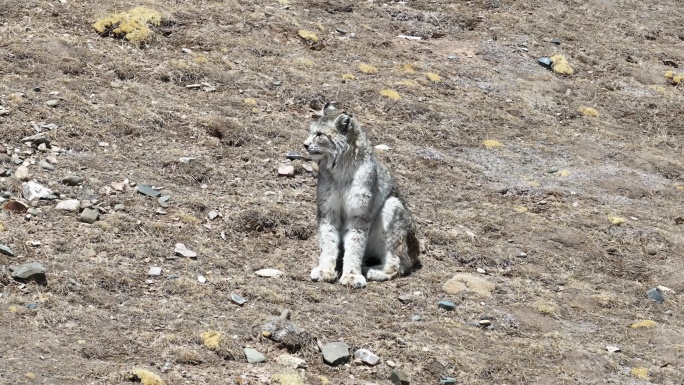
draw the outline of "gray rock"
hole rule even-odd
[[[4,254],[11,257],[14,257],[15,255],[12,249],[5,245],[1,244],[0,245],[0,254]]]
[[[292,160],[305,160],[309,161],[312,159],[310,158],[305,156],[300,153],[296,152],[289,152],[286,154],[286,158]]]
[[[192,54],[193,51],[191,49],[187,48],[182,48],[181,51],[186,54]]]
[[[11,273],[13,278],[24,279],[44,280],[46,271],[45,267],[41,264],[37,262],[33,262],[25,264],[10,266]]]
[[[52,190],[36,182],[31,181],[22,183],[22,190],[24,198],[30,201],[44,198],[48,196],[53,194]]]
[[[443,377],[445,378],[441,378],[439,383],[441,384],[450,385],[455,385],[456,383],[456,379],[451,377]]]
[[[555,173],[559,171],[559,167],[555,166],[549,168],[545,171],[548,173]]]
[[[496,193],[498,193],[502,195],[505,195],[508,191],[508,187],[504,185],[500,184],[495,184],[491,186],[491,190]]]
[[[59,104],[59,100],[55,99],[51,99],[53,100],[48,100],[46,103],[47,106],[53,107],[57,107]]]
[[[265,362],[266,361],[266,357],[261,353],[255,349],[251,348],[244,348],[243,350],[247,360],[247,362],[252,364],[257,363]]]
[[[413,302],[414,302],[414,297],[410,295],[402,295],[398,297],[399,301],[403,304],[409,304]]]
[[[548,68],[551,68],[552,63],[549,57],[541,57],[537,59],[540,64]]]
[[[561,40],[557,38],[553,38],[550,40],[550,44],[551,43],[555,45],[559,45],[561,44]]]
[[[459,58],[459,56],[457,55],[449,55],[447,58],[447,59],[452,60],[458,60]]]
[[[293,166],[289,165],[280,165],[278,169],[278,173],[280,176],[293,177],[294,177],[295,173],[295,170]]]
[[[171,196],[169,195],[162,195],[164,196],[160,196],[158,199],[159,202],[168,202],[170,200]]]
[[[31,142],[40,141],[46,141],[45,136],[43,133],[39,133],[34,135],[25,137],[20,140],[21,143]]]
[[[306,330],[301,328],[290,319],[291,313],[288,309],[284,309],[280,316],[271,317],[267,318],[261,327],[262,335],[286,347],[290,352],[297,351],[312,342],[311,336]]]
[[[213,210],[208,213],[208,217],[211,221],[212,220],[216,219],[219,215],[220,214],[216,211]]]
[[[85,223],[91,224],[97,221],[97,220],[99,216],[99,211],[95,209],[87,208],[85,209],[84,209],[79,217],[79,221]]]
[[[12,162],[16,165],[21,165],[23,163],[23,159],[17,156],[13,156],[12,158]]]
[[[380,358],[376,355],[370,351],[366,349],[358,349],[354,354],[355,359],[357,359],[366,364],[372,366],[374,366],[380,363]]]
[[[83,178],[79,176],[75,175],[69,175],[62,180],[62,183],[69,186],[76,186],[82,183],[83,182]]]
[[[390,375],[390,379],[393,385],[408,385],[411,383],[410,382],[407,376],[402,372],[397,371],[393,370]]]
[[[157,266],[155,266],[150,268],[147,275],[150,276],[160,276],[162,273],[162,268]]]
[[[342,342],[335,342],[324,345],[322,349],[323,358],[325,363],[332,366],[336,366],[344,364],[348,362],[350,358],[349,347],[348,345]]]
[[[304,368],[308,367],[304,359],[294,356],[287,354],[282,354],[275,359],[276,362],[281,365],[295,369]]]
[[[193,259],[197,257],[197,253],[187,249],[185,245],[181,243],[177,243],[175,246],[174,251],[175,253],[184,257],[190,258],[194,258]]]
[[[647,295],[649,299],[654,301],[660,304],[664,303],[665,299],[660,290],[656,287],[657,288],[652,288],[647,291]]]
[[[116,204],[114,207],[114,211],[118,212],[127,210],[126,209],[126,206],[123,204]]]
[[[71,199],[69,200],[61,201],[56,205],[56,209],[74,212],[78,212],[80,209],[80,201],[75,199]]]
[[[231,293],[231,300],[235,303],[241,306],[245,304],[247,301],[247,300],[237,294]]]
[[[25,166],[19,166],[16,170],[14,175],[16,176],[14,177],[21,181],[25,181],[29,179],[29,171],[27,167]]]
[[[41,160],[39,163],[40,167],[48,171],[53,171],[55,170],[54,166],[45,160]]]
[[[417,322],[422,320],[422,317],[419,315],[413,315],[411,318],[412,321]]]
[[[456,304],[452,302],[444,300],[438,303],[438,307],[442,308],[448,311],[453,310],[456,308]]]
[[[137,191],[142,194],[151,197],[155,198],[160,196],[161,192],[153,188],[149,185],[143,185],[145,184],[137,186]]]
[[[11,175],[11,173],[8,169],[2,168],[0,168],[0,177],[6,177]]]

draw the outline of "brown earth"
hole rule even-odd
[[[28,160],[31,177],[69,199],[92,200],[104,211],[93,226],[79,222],[76,214],[56,210],[54,201],[29,202],[42,212],[29,218],[4,211],[0,214],[0,242],[14,249],[15,257],[0,254],[0,267],[38,260],[47,268],[47,285],[19,284],[6,275],[0,277],[0,384],[124,384],[127,372],[143,368],[159,375],[167,384],[286,383],[273,376],[291,373],[274,359],[286,350],[258,334],[263,320],[290,308],[295,322],[322,342],[345,341],[352,349],[369,348],[385,361],[376,367],[325,365],[315,348],[293,353],[307,360],[308,369],[298,372],[304,383],[389,384],[390,360],[416,384],[437,384],[441,376],[452,376],[461,384],[684,384],[684,276],[684,92],[664,75],[684,73],[684,9],[678,1],[553,1],[523,0],[364,2],[186,1],[0,0],[0,143]],[[287,151],[300,151],[310,119],[308,109],[334,99],[363,123],[375,143],[390,146],[378,156],[392,167],[420,226],[423,268],[407,277],[357,290],[308,280],[318,254],[315,221],[315,178],[297,161],[294,179],[276,175]],[[91,26],[97,19],[141,5],[160,11],[165,19],[143,47],[96,34]],[[36,133],[31,122],[58,125],[45,135],[60,152],[53,172],[44,171],[37,163],[51,153],[32,153],[19,139]],[[447,296],[441,286],[458,272],[478,274],[496,286],[490,298],[469,291]],[[162,187],[171,198],[163,216],[156,201],[128,189],[122,193],[102,189],[123,180]],[[576,72],[571,76],[558,75],[537,63],[537,57],[563,54]],[[239,349],[251,346],[268,356],[265,364],[247,364]],[[21,200],[21,182],[11,176],[0,179],[0,189]],[[214,330],[226,337],[214,352],[202,344],[201,333]],[[659,285],[670,288],[662,305],[647,299],[646,290]],[[171,258],[177,241],[199,254],[198,259]],[[287,276],[270,280],[253,275],[258,268],[282,269]],[[70,173],[84,177],[84,184],[72,188],[59,182]],[[316,33],[321,42],[311,45],[297,35],[303,29]],[[631,323],[653,319],[655,328],[630,329]],[[466,322],[491,319],[494,329],[481,329]],[[436,305],[443,298],[458,303],[449,313]],[[0,155],[0,168],[17,170],[9,156]],[[357,67],[362,63],[377,67],[377,74],[363,74]],[[230,301],[231,292],[249,300],[242,308]],[[414,303],[402,304],[396,297],[416,292]],[[146,276],[152,265],[164,268],[162,277]],[[396,90],[399,101],[379,94],[382,89]],[[598,117],[581,113],[584,106],[596,109]],[[483,140],[497,140],[503,146],[485,147]],[[212,221],[206,218],[211,209],[223,215]],[[617,345],[622,352],[609,353],[605,345]],[[624,218],[623,224],[612,224],[610,217]],[[397,35],[419,36],[422,40],[407,40]],[[196,157],[188,164],[179,157]]]

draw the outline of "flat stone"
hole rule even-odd
[[[231,300],[235,303],[241,306],[245,304],[247,301],[247,300],[237,294],[231,293]]]
[[[45,104],[48,106],[53,107],[57,107],[59,104],[59,100],[55,99],[51,99],[53,100],[48,100]]]
[[[197,257],[197,253],[187,249],[185,245],[181,243],[176,243],[175,246],[174,251],[175,253],[184,257],[191,258],[195,258]]]
[[[182,163],[189,163],[197,159],[194,157],[180,157],[179,160]]]
[[[413,315],[411,318],[412,321],[417,322],[422,320],[422,317],[419,315]]]
[[[391,150],[389,146],[384,144],[380,144],[375,146],[375,149],[383,151]]]
[[[619,347],[611,345],[607,345],[606,348],[607,351],[611,353],[616,353],[621,352],[621,349]]]
[[[415,301],[414,297],[411,295],[402,295],[398,297],[398,300],[403,304],[409,304]]]
[[[660,289],[656,287],[657,288],[652,288],[647,291],[647,295],[649,299],[654,301],[660,304],[664,303],[665,299]]]
[[[111,188],[116,191],[123,192],[125,189],[125,183],[121,182],[111,182]]]
[[[410,382],[407,376],[402,372],[397,371],[393,370],[390,375],[390,379],[393,385],[408,385],[411,383]]]
[[[69,199],[71,200],[65,200],[60,202],[56,205],[56,209],[68,211],[73,212],[78,212],[80,209],[81,205],[79,200],[73,199]]]
[[[357,359],[366,364],[372,366],[374,366],[380,363],[380,358],[376,355],[370,351],[366,349],[358,349],[354,354],[355,359]]]
[[[342,342],[335,342],[324,345],[322,349],[323,358],[325,363],[332,366],[336,366],[344,364],[348,362],[350,358],[349,347],[348,345]]]
[[[52,190],[36,182],[31,181],[22,183],[22,191],[24,198],[30,201],[44,198],[53,194]]]
[[[25,166],[19,166],[16,170],[14,175],[18,180],[23,181],[27,181],[29,178],[29,171],[27,167]]]
[[[155,266],[150,268],[147,275],[150,276],[160,276],[162,273],[162,268],[157,266]]]
[[[83,178],[79,176],[75,175],[70,175],[62,179],[62,183],[69,186],[76,186],[82,183],[83,182]]]
[[[256,275],[261,277],[272,278],[277,278],[285,274],[281,271],[276,269],[269,268],[265,268],[267,269],[261,269],[255,272]]]
[[[294,356],[287,354],[282,354],[275,359],[276,362],[281,365],[295,369],[304,368],[308,367],[304,359]]]
[[[439,302],[438,303],[438,307],[442,308],[449,311],[455,309],[456,305],[455,303],[448,301],[444,300]]]
[[[123,204],[116,204],[114,207],[114,211],[118,212],[127,210],[126,209],[126,206]]]
[[[293,166],[289,165],[280,165],[278,169],[278,174],[281,176],[294,177],[295,172],[295,168]]]
[[[243,350],[247,360],[247,362],[252,364],[257,363],[265,362],[266,361],[266,357],[261,353],[255,349],[251,348],[244,348]]]
[[[5,245],[1,244],[0,245],[0,254],[4,254],[8,256],[13,257],[15,256],[15,254],[12,249]]]
[[[298,152],[289,152],[286,154],[286,158],[290,160],[310,160],[312,159],[305,156]]]
[[[97,220],[99,216],[99,211],[95,209],[87,208],[82,211],[80,216],[79,217],[79,221],[85,223],[91,224],[97,221]]]
[[[161,192],[153,188],[151,187],[153,186],[142,184],[144,185],[138,185],[137,187],[137,191],[142,194],[151,197],[155,198],[160,196]]]
[[[43,133],[39,133],[34,135],[25,137],[20,140],[21,143],[32,142],[43,140],[45,140],[45,137]]]
[[[40,167],[48,171],[53,171],[55,170],[54,166],[45,160],[41,160],[39,163]]]
[[[443,377],[445,378],[441,378],[439,383],[442,384],[447,385],[455,385],[456,383],[456,379],[451,377]]]
[[[46,271],[45,267],[41,264],[37,262],[33,262],[24,264],[11,266],[9,267],[12,272],[12,277],[20,279],[27,279],[44,280]]]
[[[208,217],[211,221],[212,220],[216,219],[219,215],[220,214],[216,211],[213,210],[208,213]]]
[[[483,296],[491,296],[491,292],[495,289],[495,285],[489,282],[483,277],[465,273],[459,273],[446,282],[442,287],[443,291],[448,294],[453,295],[466,291],[471,291]]]

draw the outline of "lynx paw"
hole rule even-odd
[[[337,275],[334,270],[327,270],[320,267],[315,267],[311,272],[311,279],[314,281],[333,282],[337,279]]]
[[[369,269],[366,274],[368,282],[369,281],[387,281],[392,279],[397,275],[395,274],[390,275],[380,270],[374,269]]]
[[[351,286],[355,288],[361,288],[366,286],[367,284],[366,278],[360,274],[346,274],[341,277],[340,282],[343,285],[347,286]]]

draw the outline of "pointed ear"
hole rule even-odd
[[[352,119],[353,117],[352,115],[345,112],[341,113],[338,118],[336,123],[336,127],[339,132],[343,134],[347,134],[348,133],[351,126]]]
[[[326,114],[334,112],[338,110],[338,109],[334,103],[336,102],[327,102],[323,108],[322,111],[323,114]]]

